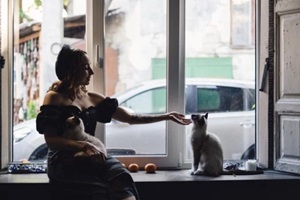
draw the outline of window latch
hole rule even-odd
[[[5,60],[3,56],[1,54],[0,57],[0,68],[3,69],[5,64]]]
[[[96,54],[97,58],[96,56],[97,61],[95,62],[97,62],[97,66],[100,68],[103,68],[104,66],[103,58],[100,56],[100,49],[99,45],[96,45]]]
[[[265,90],[266,83],[267,77],[267,73],[269,69],[269,58],[266,58],[265,61],[265,63],[263,75],[261,83],[261,87],[260,87],[259,91],[264,92]]]

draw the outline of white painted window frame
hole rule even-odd
[[[184,61],[185,57],[184,26],[184,7],[185,1],[181,0],[167,0],[168,25],[167,29],[170,34],[167,45],[168,51],[167,55],[168,59],[167,66],[168,71],[167,75],[168,81],[168,111],[177,110],[184,113]],[[14,1],[6,0],[1,0],[1,12],[2,16],[7,16],[1,18],[1,48],[1,53],[4,57],[6,62],[1,76],[2,85],[1,89],[2,93],[1,99],[2,121],[0,140],[1,150],[0,148],[1,164],[1,168],[5,168],[8,162],[12,160],[12,94],[13,88],[12,84],[13,48],[13,7]],[[119,157],[120,161],[125,163],[136,162],[142,165],[149,162],[153,162],[162,168],[185,168],[190,165],[187,163],[183,163],[184,139],[184,127],[168,121],[167,128],[168,133],[173,137],[168,137],[167,156],[161,156]],[[104,58],[104,39],[103,30],[98,26],[92,26],[98,24],[105,9],[101,10],[101,5],[105,5],[102,0],[98,1],[88,1],[87,12],[87,26],[92,28],[87,30],[87,50],[93,64],[97,65],[97,50],[99,53],[100,57]],[[267,56],[268,32],[268,1],[256,1],[257,8],[257,37],[256,42],[257,66],[257,85],[260,85],[263,72],[264,61]],[[257,126],[257,149],[259,162],[266,165],[268,160],[267,154],[268,150],[267,132],[267,108],[268,102],[267,93],[258,93],[257,98],[257,111],[256,116],[258,116],[256,120]],[[105,68],[96,68],[94,77],[101,77],[93,80],[91,87],[94,91],[104,92],[104,72]],[[97,45],[102,48],[97,49]]]

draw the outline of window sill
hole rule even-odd
[[[149,174],[144,171],[139,171],[131,174],[137,186],[142,199],[144,200],[151,199],[166,199],[158,196],[158,195],[167,196],[167,199],[197,199],[201,196],[209,196],[217,198],[231,197],[237,194],[241,194],[250,197],[256,198],[258,194],[269,199],[281,197],[283,198],[287,195],[299,195],[300,176],[268,170],[264,171],[264,174],[250,175],[224,175],[217,177],[193,176],[189,174],[188,170],[159,170],[153,174]],[[34,196],[37,196],[36,199],[40,199],[39,195],[45,196],[49,191],[48,187],[49,183],[48,177],[45,173],[41,174],[12,174],[2,173],[0,176],[0,193],[1,199],[6,193],[10,200],[15,199],[23,198],[24,192],[27,194],[32,194],[29,199],[34,200]]]
[[[218,181],[264,181],[287,180],[300,180],[300,176],[271,170],[265,170],[263,174],[247,175],[224,175],[217,177],[195,176],[189,174],[189,170],[159,170],[154,173],[147,173],[142,170],[136,172],[132,172],[131,174],[133,178],[136,183],[159,182],[195,182]],[[0,184],[34,184],[38,183],[43,184],[48,184],[49,180],[47,174],[43,173],[31,174],[11,174],[4,172],[0,172]]]

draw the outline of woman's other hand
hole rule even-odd
[[[78,141],[83,144],[83,146],[82,151],[85,153],[80,156],[90,157],[88,156],[93,157],[95,158],[93,159],[97,159],[99,162],[103,163],[107,158],[106,154],[99,149],[101,148],[99,148],[93,144],[89,142],[85,141]]]

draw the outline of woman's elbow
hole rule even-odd
[[[44,134],[44,138],[46,143],[49,148],[55,149],[58,145],[57,144],[59,143],[59,139],[61,139],[57,136],[52,135],[48,134]]]
[[[115,113],[114,112],[113,118],[116,120],[124,123],[133,124],[132,121],[132,114],[122,107],[119,107]]]

